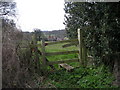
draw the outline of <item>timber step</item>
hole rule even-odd
[[[63,64],[59,64],[60,67],[66,69],[67,71],[71,71],[75,68],[71,66],[66,63],[61,63]]]

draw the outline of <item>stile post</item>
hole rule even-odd
[[[45,55],[46,57],[45,53],[46,55],[45,50],[45,42],[43,38],[42,37],[41,44],[41,48],[42,60],[42,70],[44,75],[45,75],[47,70],[47,67],[46,64],[47,66],[46,59]]]
[[[78,43],[79,52],[79,56],[78,54],[80,64],[83,65],[84,63],[83,62],[82,55],[83,57],[82,52],[82,36],[81,29],[78,29],[78,37],[79,45]]]
[[[42,55],[42,61],[43,65],[46,65],[46,61],[45,54],[45,42],[43,38],[41,41],[41,47],[42,45],[41,49],[42,53],[41,51]]]
[[[85,65],[82,65],[86,67],[87,65],[87,50],[85,45],[83,41],[82,53],[82,57],[83,63]]]

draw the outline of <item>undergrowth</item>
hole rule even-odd
[[[106,68],[106,67],[102,65],[102,66],[96,68],[94,67],[89,67],[85,68],[83,67],[77,68],[72,72],[68,72],[64,70],[57,71],[49,75],[46,81],[46,83],[50,82],[51,84],[57,88],[112,88],[115,86],[112,86],[112,83],[114,79],[113,75],[109,72],[108,68]]]

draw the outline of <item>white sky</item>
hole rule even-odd
[[[64,9],[63,11],[64,5],[64,0],[16,0],[17,4],[18,11],[19,17],[18,16],[19,24],[20,25],[22,30],[25,31],[32,31],[34,27],[35,28],[38,28],[42,30],[50,30],[48,31],[55,30],[64,29],[65,27],[63,23],[64,21]]]

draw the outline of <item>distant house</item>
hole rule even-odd
[[[58,39],[54,36],[50,35],[46,38],[48,38],[48,41],[56,41]]]

